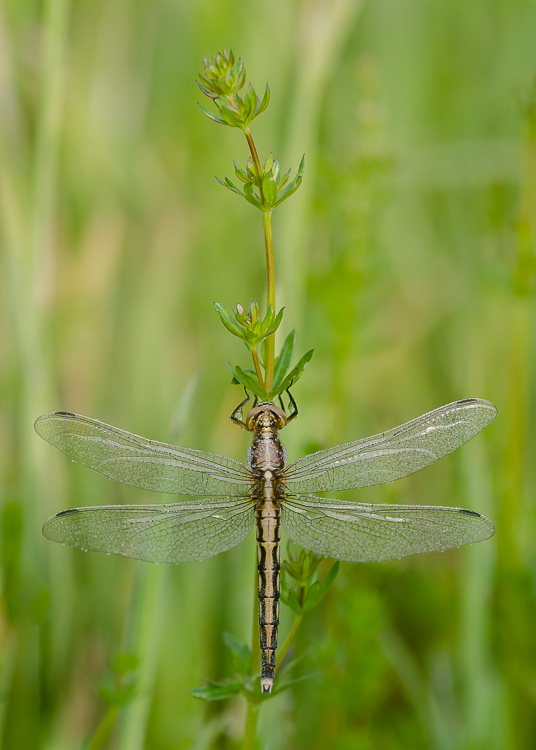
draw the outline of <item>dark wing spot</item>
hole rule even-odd
[[[465,509],[461,508],[463,509],[458,509],[458,512],[466,514],[471,516],[478,517],[482,517],[480,513],[467,509]]]
[[[80,512],[81,511],[77,508],[73,508],[75,509],[67,509],[56,514],[56,517],[68,515],[73,514]]]

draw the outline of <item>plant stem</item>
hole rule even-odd
[[[261,367],[258,355],[256,349],[252,349],[251,351],[255,369],[259,383],[260,387],[264,389],[265,388],[264,379],[262,374]]]
[[[90,742],[87,747],[87,750],[100,750],[108,740],[115,726],[118,715],[118,707],[114,706],[108,709],[99,724]]]
[[[259,180],[259,188],[262,202],[263,197],[262,184],[261,179],[262,171],[260,162],[257,150],[255,145],[249,128],[245,128],[244,132],[250,151],[255,167],[256,172]]]
[[[259,704],[248,702],[248,706],[245,729],[243,742],[242,746],[243,750],[252,750],[254,746],[256,730],[259,713]]]
[[[267,272],[267,309],[271,306],[274,313],[276,312],[275,303],[275,273],[272,230],[271,221],[271,211],[263,213],[264,236],[265,241]],[[268,336],[267,341],[265,369],[265,388],[268,393],[272,391],[273,384],[275,353],[275,333]]]
[[[276,312],[275,303],[275,274],[272,231],[271,222],[271,210],[263,212],[264,239],[265,241],[267,276],[267,309],[271,306],[274,312]],[[267,339],[267,344],[265,368],[265,384],[264,388],[269,394],[273,387],[273,383],[275,356],[275,334],[271,334]],[[254,164],[258,179],[261,202],[264,203],[264,199],[262,187],[262,170],[257,150],[255,145],[249,128],[245,128],[244,132]]]
[[[276,663],[276,669],[279,668],[283,660],[295,637],[303,619],[303,615],[295,615],[294,621],[290,631],[282,647],[280,648]]]

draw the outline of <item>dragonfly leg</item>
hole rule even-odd
[[[236,408],[232,413],[230,417],[231,421],[241,427],[247,430],[247,426],[242,419],[242,410],[245,405],[250,399],[249,395],[246,388],[244,386],[244,390],[246,397]]]
[[[287,418],[287,423],[291,421],[298,416],[298,408],[296,402],[291,393],[289,389],[287,389],[286,392],[289,398],[291,406],[292,406],[292,411]]]

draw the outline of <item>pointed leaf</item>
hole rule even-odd
[[[249,314],[251,321],[252,326],[256,326],[259,321],[260,317],[260,313],[258,304],[255,299],[250,302]]]
[[[222,323],[228,331],[239,338],[244,339],[244,333],[243,331],[236,321],[234,317],[224,306],[217,302],[213,302],[214,306],[219,317]]]
[[[272,696],[278,695],[291,687],[297,683],[319,677],[321,674],[320,672],[316,672],[305,675],[287,680],[277,680],[274,685],[272,692]]]
[[[250,375],[244,370],[242,370],[238,365],[236,368],[227,361],[227,365],[233,374],[235,380],[240,384],[263,400],[266,400],[266,394],[260,386],[256,377],[255,378]]]
[[[288,389],[298,381],[302,374],[304,369],[313,356],[314,350],[310,350],[301,358],[296,366],[292,370],[278,387],[276,395]]]
[[[240,383],[256,395],[263,400],[267,400],[267,395],[259,383],[257,377],[250,376],[248,372],[237,365],[235,368],[235,374],[238,378]]]
[[[303,155],[300,163],[296,177],[284,187],[282,187],[285,183],[286,179],[281,182],[281,188],[278,192],[278,198],[274,205],[274,207],[279,205],[297,190],[300,186],[303,180],[304,166],[304,157]],[[286,176],[288,179],[289,171]]]
[[[216,105],[225,123],[232,127],[243,128],[242,116],[241,112],[237,112],[235,108],[231,106],[229,102],[225,99],[218,98],[214,100],[215,105]],[[234,99],[240,100],[240,96],[235,95]]]
[[[277,194],[276,189],[276,185],[274,181],[271,176],[263,176],[262,181],[263,204],[265,208],[267,208],[273,205],[276,199]]]
[[[317,581],[307,590],[303,607],[304,612],[309,611],[317,605],[325,595],[333,583],[339,571],[340,563],[336,562],[332,567],[326,577],[321,581]]]
[[[252,205],[261,210],[263,210],[263,206],[258,197],[254,192],[254,189],[250,182],[244,185],[244,196]]]
[[[247,174],[240,166],[236,161],[233,161],[236,177],[245,183],[249,181],[248,175]]]
[[[303,615],[304,611],[302,606],[299,602],[294,592],[290,590],[284,594],[281,592],[280,597],[281,602],[297,615],[299,616]]]
[[[230,181],[228,178],[225,178],[223,182],[220,178],[216,177],[215,179],[223,186],[238,195],[242,198],[245,198],[244,194],[234,185]]]
[[[223,632],[223,639],[227,648],[231,651],[233,659],[233,667],[236,672],[243,676],[249,676],[251,673],[251,649],[245,644],[241,642],[231,634],[227,632]]]
[[[255,116],[257,105],[259,101],[253,86],[249,83],[244,100],[246,119],[247,121],[253,119],[252,115]]]
[[[190,691],[190,695],[195,698],[202,700],[208,701],[223,700],[237,695],[240,693],[243,686],[241,682],[224,681],[220,683],[214,683],[204,686],[196,688]]]
[[[225,120],[217,115],[214,114],[208,110],[202,105],[198,102],[198,106],[205,116],[206,116],[211,120],[219,124],[225,125],[226,124]]]
[[[212,90],[209,86],[210,85],[206,78],[200,74],[199,77],[200,80],[194,80],[203,94],[212,99],[217,98],[219,94]],[[201,82],[204,81],[205,83]]]
[[[279,355],[276,361],[274,371],[274,388],[278,387],[282,379],[285,375],[289,367],[293,357],[295,349],[297,337],[296,331],[294,330],[289,333],[284,342]],[[283,309],[279,312],[282,313]]]
[[[285,173],[284,173],[280,180],[278,182],[278,196],[282,189],[289,179],[290,177],[291,171],[290,169]]]
[[[267,83],[264,95],[262,101],[259,106],[256,113],[256,116],[260,115],[267,107],[270,100],[270,90],[268,85]]]
[[[264,337],[271,335],[276,332],[281,322],[283,315],[284,308],[282,308],[269,328],[264,331],[263,332]]]
[[[274,319],[274,310],[272,306],[273,305],[269,305],[265,316],[262,322],[261,326],[261,330],[264,334],[264,332],[269,329]]]

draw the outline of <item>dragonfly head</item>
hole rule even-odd
[[[250,410],[246,417],[245,422],[248,431],[254,432],[259,428],[269,428],[282,429],[287,423],[287,418],[284,411],[280,408],[276,407],[272,402],[264,402]]]

